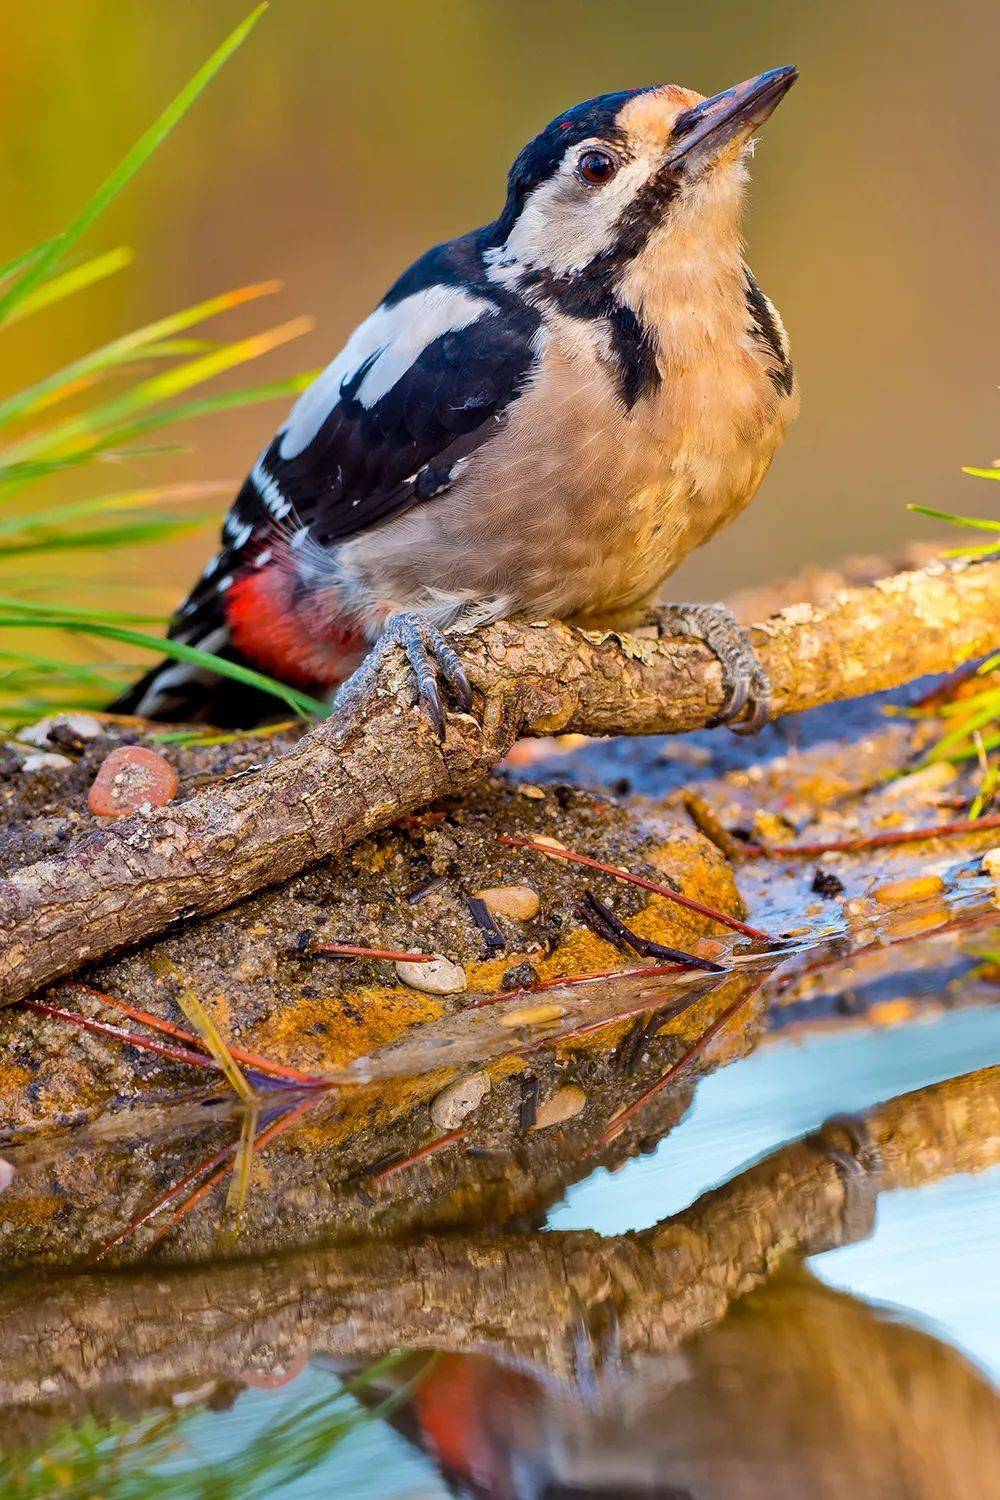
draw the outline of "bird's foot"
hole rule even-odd
[[[723,707],[712,721],[712,725],[727,724],[738,734],[755,734],[771,719],[772,691],[768,676],[758,659],[748,634],[726,607],[720,604],[664,605],[657,610],[655,621],[660,637],[687,636],[704,642],[721,663],[725,698]]]
[[[359,667],[338,691],[333,703],[334,711],[356,704],[372,692],[380,676],[385,654],[396,646],[402,647],[416,679],[417,699],[441,740],[445,737],[446,711],[438,680],[439,676],[462,712],[469,712],[472,704],[471,686],[457,654],[437,628],[415,614],[403,612],[389,617],[375,646]]]

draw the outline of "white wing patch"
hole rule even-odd
[[[292,459],[308,447],[339,400],[341,388],[366,361],[372,361],[358,389],[357,398],[366,408],[375,405],[405,374],[434,339],[466,327],[485,314],[499,311],[495,303],[469,294],[461,288],[438,285],[418,292],[389,307],[382,305],[356,329],[341,352],[298,400],[281,432],[279,452],[283,460]]]
[[[251,480],[271,515],[276,520],[282,520],[292,509],[290,502],[286,500],[277,482],[269,472],[261,457],[252,471]]]

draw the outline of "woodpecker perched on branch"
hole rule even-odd
[[[495,222],[431,250],[406,271],[298,402],[235,499],[224,526],[221,547],[173,621],[171,637],[253,666],[303,689],[363,695],[375,685],[380,644],[401,644],[412,664],[419,696],[440,732],[445,713],[441,689],[467,710],[470,691],[456,653],[444,636],[517,612],[627,628],[647,619],[663,582],[689,552],[737,514],[754,494],[798,405],[784,326],[743,261],[740,224],[751,139],[797,78],[796,69],[783,66],[708,99],[676,85],[660,85],[600,96],[560,114],[515,158],[504,208]],[[273,701],[192,665],[169,661],[147,674],[116,706],[145,716],[246,725],[273,710]],[[721,606],[695,605],[658,611],[661,630],[704,638],[721,660],[728,698],[722,718],[753,729],[768,716],[768,686],[745,637]]]

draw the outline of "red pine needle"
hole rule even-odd
[[[313,944],[308,948],[307,953],[322,953],[336,956],[357,957],[419,963],[434,961],[435,955],[423,953],[374,948],[347,943],[335,942],[324,944]]]
[[[717,922],[752,939],[769,943],[773,941],[770,935],[723,912],[677,892],[667,885],[655,882],[612,865],[584,855],[517,836],[499,835],[499,842],[510,847],[530,848],[538,853],[559,858],[597,870],[656,893],[681,906]]]
[[[425,1159],[451,1143],[467,1135],[471,1129],[471,1125],[465,1125],[447,1133],[428,1143],[411,1154],[382,1168],[365,1179],[366,1183],[379,1183],[401,1171]]]
[[[630,1105],[615,1116],[591,1150],[596,1150],[609,1144],[620,1135],[634,1117],[654,1097],[678,1077],[696,1057],[702,1054],[711,1041],[725,1026],[756,994],[766,978],[766,973],[742,996],[725,1009],[706,1029],[702,1034],[663,1075]]]
[[[171,1060],[214,1071],[221,1072],[218,1064],[204,1053],[160,1043],[81,1014],[38,1001],[27,1000],[22,1003],[28,1009],[123,1042],[140,1050],[159,1054]]]
[[[227,1161],[215,1171],[176,1209],[168,1221],[152,1240],[148,1248],[155,1246],[224,1180],[230,1168]],[[317,1104],[318,1096],[314,1094],[281,1116],[258,1135],[253,1145],[253,1155],[259,1154],[280,1134],[288,1129]],[[234,1155],[236,1150],[235,1142],[226,1155]]]
[[[915,829],[901,830],[889,830],[836,841],[767,846],[752,844],[745,846],[745,855],[752,858],[811,858],[830,853],[849,853],[980,832],[1000,828],[1000,814],[991,814],[977,819],[957,820]]]
[[[207,1046],[201,1037],[162,1018],[132,1006],[126,1002],[79,981],[73,981],[75,986],[150,1028],[170,1036],[209,1055]],[[282,1079],[308,1087],[326,1087],[325,1081],[288,1065],[281,1064],[230,1044],[229,1049],[235,1059],[260,1074]]]
[[[676,963],[636,967],[629,969],[601,971],[545,980],[529,985],[483,997],[467,1006],[466,1010],[482,1008],[526,995],[538,993],[557,988],[571,988],[600,980],[612,980],[622,978],[643,978],[694,972],[689,966]]]
[[[560,1035],[544,1037],[511,1050],[517,1055],[523,1055],[549,1047],[556,1047],[596,1032],[624,1020],[661,1009],[669,1012],[663,1020],[672,1019],[696,1003],[702,996],[693,996],[684,1003],[667,1007],[662,997],[645,1001],[601,1019],[586,1023]]]
[[[95,1260],[102,1260],[116,1247],[127,1239],[189,1187],[219,1165],[232,1159],[236,1150],[236,1143],[230,1143],[203,1160],[175,1183],[113,1237],[103,1243],[95,1255]]]

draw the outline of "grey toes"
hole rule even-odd
[[[374,647],[353,675],[339,689],[333,701],[334,711],[355,711],[378,686],[384,653],[397,645],[403,649],[414,676],[418,701],[440,740],[445,737],[447,711],[439,683],[439,677],[461,711],[468,712],[472,705],[471,687],[457,655],[438,629],[414,614],[402,613],[390,617]]]
[[[386,644],[398,644],[403,648],[415,676],[418,700],[440,739],[444,739],[446,728],[446,711],[438,681],[439,675],[462,711],[468,712],[472,704],[471,686],[456,653],[437,628],[413,614],[403,613],[390,618],[385,627],[382,639]]]
[[[457,705],[462,712],[468,713],[472,707],[472,690],[467,676],[457,654],[437,628],[432,626],[426,626],[427,639],[439,669]]]
[[[742,735],[756,733],[769,721],[772,704],[771,686],[766,673],[758,660],[749,636],[727,608],[718,604],[667,606],[659,616],[660,633],[686,635],[704,642],[721,663],[724,703],[711,725],[726,724]]]

